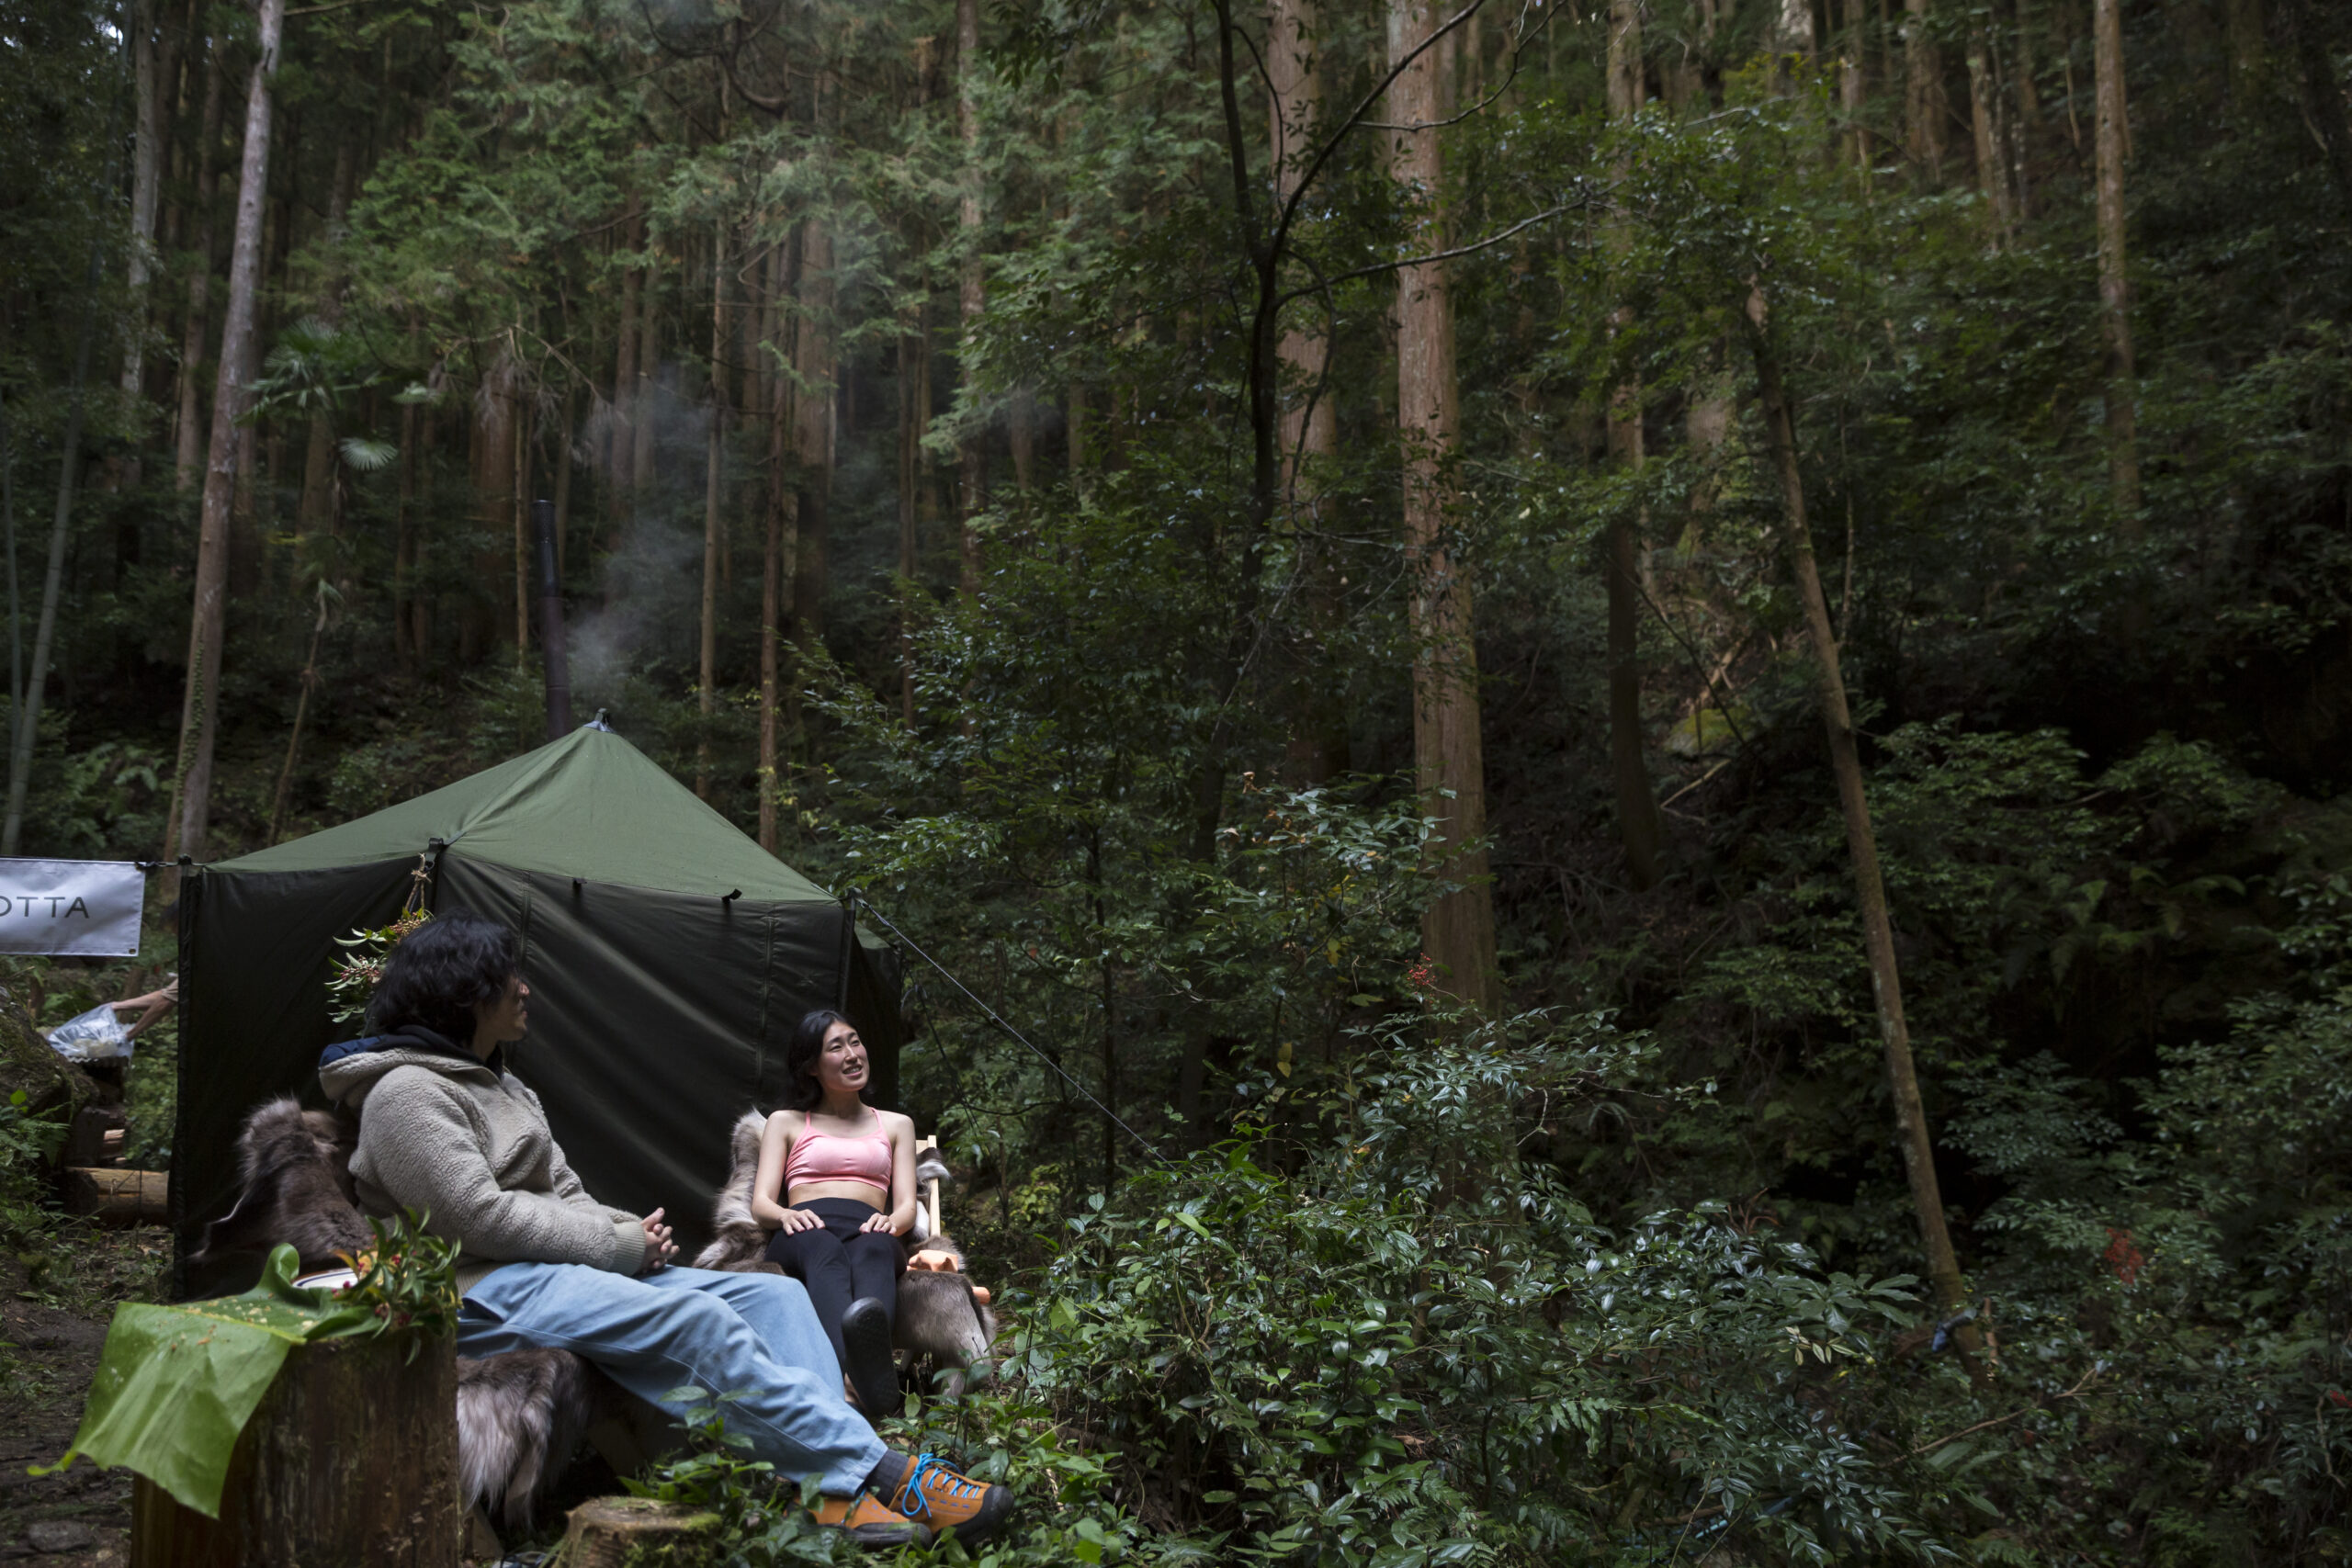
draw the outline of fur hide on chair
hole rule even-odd
[[[466,1507],[500,1506],[501,1519],[510,1528],[522,1529],[591,1426],[622,1407],[620,1389],[594,1366],[567,1350],[526,1349],[481,1359],[458,1358],[457,1416],[462,1499]],[[355,1200],[348,1168],[356,1131],[332,1113],[304,1110],[289,1097],[266,1102],[249,1114],[238,1142],[243,1189],[230,1213],[211,1224],[190,1263],[215,1264],[237,1256],[264,1253],[281,1241],[294,1245],[305,1271],[332,1268],[341,1255],[364,1249],[374,1237]]]
[[[946,1392],[952,1396],[962,1393],[972,1365],[985,1357],[999,1330],[994,1313],[974,1294],[958,1246],[947,1235],[929,1235],[927,1212],[918,1203],[914,1227],[904,1244],[949,1253],[956,1258],[958,1272],[909,1271],[899,1280],[894,1335],[895,1348],[907,1352],[910,1369],[925,1357],[946,1374]],[[763,1257],[772,1234],[752,1217],[751,1198],[766,1117],[754,1110],[741,1116],[730,1133],[731,1169],[714,1207],[714,1240],[694,1259],[695,1267],[730,1271],[784,1271]],[[918,1182],[953,1179],[935,1150],[924,1150],[915,1171]]]
[[[303,1110],[294,1099],[283,1097],[264,1103],[249,1114],[238,1140],[241,1194],[230,1213],[208,1225],[201,1247],[188,1261],[205,1267],[239,1253],[265,1253],[282,1241],[293,1245],[305,1272],[334,1267],[339,1256],[366,1248],[374,1237],[356,1205],[348,1168],[352,1144],[334,1114]]]
[[[618,1386],[589,1362],[567,1350],[534,1348],[481,1359],[458,1358],[457,1410],[460,1489],[465,1506],[489,1507],[493,1499],[503,1500],[501,1521],[512,1529],[527,1529],[537,1503],[597,1421],[620,1412],[624,1397]]]

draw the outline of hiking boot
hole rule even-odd
[[[843,1529],[862,1547],[879,1550],[929,1546],[933,1531],[922,1524],[892,1511],[869,1492],[862,1491],[851,1499],[821,1497],[814,1510],[814,1518],[821,1526]]]
[[[1009,1487],[971,1481],[928,1454],[913,1458],[888,1453],[868,1482],[895,1515],[922,1522],[935,1533],[954,1527],[959,1540],[968,1544],[986,1539],[1000,1528],[1012,1512],[1015,1503]]]
[[[872,1423],[900,1414],[904,1404],[891,1348],[892,1332],[888,1314],[880,1301],[868,1297],[853,1302],[842,1314],[841,1330],[846,1363],[844,1371],[863,1412]]]

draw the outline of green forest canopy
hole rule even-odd
[[[1027,1386],[1124,1477],[1117,1551],[1418,1562],[1458,1540],[1501,1560],[2335,1561],[2346,1536],[2346,1132],[2352,666],[2352,159],[2346,16],[2313,0],[1556,0],[1553,5],[1106,0],[557,0],[55,4],[9,6],[0,60],[0,476],[9,592],[10,853],[226,857],[413,797],[543,739],[527,502],[553,503],[574,691],[769,848],[922,938],[1177,1165],[1160,1168],[938,984],[915,990],[908,1093],[967,1170],[981,1247],[1039,1292]]]

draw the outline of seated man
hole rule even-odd
[[[530,1346],[571,1349],[649,1402],[686,1384],[743,1396],[727,1407],[727,1423],[786,1480],[817,1475],[824,1500],[817,1517],[877,1547],[919,1542],[953,1524],[967,1541],[993,1532],[1012,1506],[1005,1487],[976,1483],[932,1461],[889,1451],[843,1397],[842,1371],[800,1283],[777,1275],[726,1273],[671,1266],[675,1250],[661,1211],[641,1217],[597,1204],[568,1166],[533,1092],[505,1070],[503,1047],[525,1036],[527,996],[513,931],[464,910],[441,913],[394,949],[368,1013],[378,1035],[329,1047],[319,1068],[325,1093],[359,1115],[360,1133],[350,1168],[362,1205],[378,1215],[416,1210],[433,1233],[458,1244],[459,1352],[477,1357]]]

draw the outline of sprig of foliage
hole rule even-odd
[[[392,950],[432,918],[429,910],[419,908],[405,912],[388,926],[374,929],[356,928],[350,935],[334,939],[345,953],[335,960],[328,985],[330,1018],[339,1025],[356,1026],[364,1022],[367,1010]]]
[[[390,1221],[368,1216],[374,1245],[357,1254],[341,1255],[359,1278],[335,1293],[337,1302],[366,1310],[378,1323],[378,1332],[412,1331],[421,1338],[455,1337],[461,1301],[454,1275],[458,1246],[429,1233],[424,1215],[408,1211]]]

